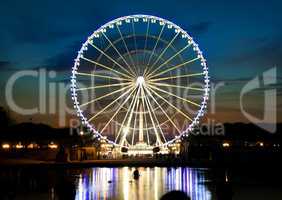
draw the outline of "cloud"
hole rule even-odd
[[[44,2],[32,0],[30,1],[19,1],[16,6],[11,2],[6,2],[0,5],[1,16],[0,21],[1,26],[0,35],[5,37],[0,38],[0,47],[1,45],[1,40],[8,38],[15,43],[22,44],[20,43],[29,44],[45,44],[64,41],[71,37],[75,37],[76,38],[97,28],[102,20],[106,21],[104,9],[96,9],[102,6],[109,8],[107,2],[100,2],[98,6],[97,2],[90,1],[86,3],[80,4],[75,1],[69,1],[68,3],[52,0]],[[93,9],[95,10],[95,14],[93,14]]]
[[[41,17],[39,13],[37,18],[33,12],[33,14],[21,16],[14,16],[9,19],[9,23],[6,23],[3,27],[2,34],[5,33],[4,35],[5,37],[9,36],[9,37],[14,43],[21,44],[46,44],[50,43],[66,41],[70,38],[79,38],[85,32],[89,32],[89,27],[83,21],[78,23],[71,23],[71,21],[66,20],[63,18],[55,18],[55,16],[45,17],[47,16]]]
[[[0,61],[0,67],[1,69],[9,67],[11,64],[9,61]]]
[[[237,65],[240,64],[251,63],[256,64],[257,67],[270,67],[282,65],[282,45],[281,41],[282,37],[282,34],[277,37],[269,38],[263,37],[265,38],[259,38],[255,40],[253,39],[248,40],[250,41],[245,41],[243,45],[246,47],[245,48],[241,48],[242,50],[238,53],[224,60],[225,64]],[[247,45],[251,45],[252,48],[248,50],[249,46],[245,46]]]
[[[60,53],[56,55],[45,60],[42,67],[46,68],[47,70],[64,71],[70,71],[71,68],[74,62],[74,60],[81,45],[81,41],[77,41],[68,46]]]
[[[233,86],[235,86],[239,88],[239,89],[249,82],[249,81],[253,80],[256,76],[255,77],[251,77],[232,79],[214,79],[213,78],[212,83],[217,84],[221,82],[223,82],[225,88],[229,88]],[[282,77],[280,76],[276,76],[278,77],[267,77],[276,80],[277,82],[273,84],[268,85],[264,85],[264,84],[261,79],[260,85],[261,86],[253,91],[262,91],[270,89],[276,89],[279,91],[281,91],[282,87]],[[231,93],[235,92],[233,91],[235,90],[230,90]],[[259,78],[262,78],[262,76],[259,76]]]
[[[192,34],[190,35],[196,36],[201,35],[207,32],[208,32],[209,29],[213,23],[210,21],[204,21],[202,22],[193,24],[189,26],[187,30],[190,31],[188,32]]]
[[[19,70],[16,66],[15,68],[15,63],[8,61],[4,60],[0,60],[0,70],[5,71],[15,71]]]

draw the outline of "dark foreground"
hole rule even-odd
[[[91,200],[102,199],[112,199],[116,200],[127,199],[134,200],[151,199],[158,200],[165,193],[172,190],[180,190],[184,191],[194,200],[227,200],[231,199],[240,200],[250,199],[263,200],[267,199],[272,200],[280,200],[282,197],[281,182],[280,177],[281,173],[277,166],[260,167],[238,166],[234,168],[202,168],[180,167],[138,167],[140,177],[135,180],[132,174],[136,167],[99,167],[83,168],[78,166],[74,167],[63,165],[21,165],[23,166],[5,167],[0,168],[0,183],[1,199],[28,199],[33,200],[67,199],[87,199]]]

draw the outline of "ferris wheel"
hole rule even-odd
[[[204,115],[207,104],[209,89],[209,82],[208,67],[201,51],[190,35],[180,27],[169,21],[158,17],[146,15],[132,15],[115,19],[98,28],[82,45],[75,60],[72,70],[71,83],[71,94],[77,114],[81,119],[82,123],[94,133],[94,137],[102,138],[115,145],[122,147],[130,147],[142,144],[154,147],[167,145],[184,135],[188,135],[199,122],[200,117]]]

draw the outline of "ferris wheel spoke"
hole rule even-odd
[[[200,72],[202,73],[196,73],[181,75],[173,76],[158,78],[154,79],[150,79],[149,81],[150,83],[152,82],[156,82],[164,80],[167,80],[180,78],[191,77],[204,75],[206,73]]]
[[[165,24],[164,24],[159,34],[153,49],[151,54],[150,55],[147,65],[146,69],[147,68],[148,68],[151,61],[152,57],[154,54],[154,53],[159,41],[165,27]]]
[[[136,86],[130,93],[120,106],[118,108],[112,116],[109,121],[108,121],[100,132],[101,133],[103,133],[106,128],[114,118],[119,112],[121,109],[125,104],[125,102],[126,104],[136,89]]]
[[[142,88],[142,96],[144,97],[144,101],[148,111],[151,122],[153,126],[153,128],[157,141],[157,143],[161,144],[162,143],[160,138],[159,136],[158,129],[157,131],[156,127],[151,111],[148,105],[145,96],[146,98],[144,90]]]
[[[136,105],[134,109],[132,111],[132,116],[134,112],[135,109],[134,123],[133,121],[133,125],[134,124],[133,126],[132,135],[132,146],[133,144],[135,132],[135,128],[136,124],[137,114],[135,113],[138,113],[139,103],[140,99],[139,101],[139,96],[135,98],[137,98],[137,100]],[[129,127],[131,123],[132,122],[129,122]]]
[[[136,123],[137,119],[137,115],[135,112],[134,123],[132,133],[132,137],[131,144],[133,147],[134,142],[135,132]]]
[[[129,106],[124,117],[119,129],[117,136],[115,138],[115,142],[116,144],[123,128],[128,115],[130,112],[130,110],[132,107],[136,96],[139,90],[138,88],[138,91],[137,90],[136,94],[134,94]]]
[[[148,144],[150,144],[150,141],[148,128],[147,119],[145,111],[145,107],[146,108],[144,100],[145,94],[141,97],[141,98],[143,109],[144,107],[144,113],[143,111],[144,115],[146,128],[146,132]]]
[[[139,98],[138,97],[140,96],[136,95],[134,102],[133,108],[132,108],[130,113],[129,116],[126,127],[127,127],[127,131],[128,130],[123,136],[120,143],[123,145],[124,141],[125,141],[130,129],[129,127],[130,127],[132,119],[134,112],[134,110],[136,110],[135,112],[137,111],[139,102]],[[140,87],[139,88],[140,90]],[[138,95],[138,92],[137,93]]]
[[[173,121],[169,116],[167,113],[158,102],[149,90],[145,87],[145,90],[147,90],[147,92],[151,98],[158,106],[167,118],[175,128],[178,132],[180,135],[181,133],[181,132],[174,122]]]
[[[192,122],[193,120],[187,115],[178,108],[176,107],[164,98],[159,94],[149,87],[147,88],[151,91],[161,99],[173,108],[178,112],[184,116],[186,118]]]
[[[79,88],[75,90],[77,91],[81,91],[95,89],[103,88],[114,87],[128,85],[132,83],[126,82],[128,83],[122,83],[112,84],[100,85],[91,87]]]
[[[169,68],[161,72],[151,76],[150,78],[156,77],[166,73],[170,71],[174,70],[180,67],[184,66],[188,64],[190,64],[200,59],[198,56],[197,58],[195,58],[191,60],[185,62],[177,65],[176,66],[172,66]]]
[[[123,73],[113,69],[112,68],[105,65],[97,62],[93,60],[89,59],[85,57],[82,57],[82,59],[91,63],[99,66],[105,69],[112,71],[117,74],[121,75],[127,78],[133,78]]]
[[[129,128],[131,120],[133,113],[135,107],[139,92],[140,92],[140,87],[139,87],[137,92],[134,97],[128,110],[121,125],[120,129],[116,138],[116,140],[118,139],[120,134],[121,134],[122,129],[126,129],[125,130],[119,142],[120,145],[123,145],[123,141],[124,142],[129,131]],[[124,124],[126,120],[127,122],[125,127],[124,128]],[[127,118],[127,116],[129,113],[128,121]]]
[[[163,66],[169,62],[184,51],[186,49],[192,45],[190,44],[187,45],[180,50],[168,59],[162,63],[162,64],[157,67],[152,72],[148,73],[148,78],[161,68]]]
[[[85,103],[81,104],[80,107],[82,107],[88,105],[88,104],[96,102],[102,99],[117,93],[130,88],[131,87],[133,86],[130,85],[125,87],[114,91],[101,96],[94,99]]]
[[[112,42],[107,36],[107,35],[102,32],[103,35],[110,44],[118,54],[123,61],[128,67],[130,71],[134,74],[133,70],[132,72],[131,69],[131,68],[127,61],[125,59],[118,50]]]
[[[149,82],[150,84],[158,86],[171,87],[176,88],[180,88],[190,90],[201,91],[205,91],[205,89],[201,88],[194,87],[184,86],[173,84],[169,84],[154,82]]]
[[[105,56],[110,60],[113,62],[122,69],[126,72],[132,77],[134,77],[134,74],[131,73],[117,62],[111,57],[102,50],[95,45],[91,42],[89,44]]]
[[[166,47],[162,52],[157,58],[153,64],[151,65],[150,69],[154,69],[153,68],[155,65],[163,55],[166,51],[171,45],[175,40],[176,39],[180,32],[178,32],[172,39]],[[149,69],[148,72],[150,71]]]
[[[130,70],[134,75],[137,75],[135,64],[131,54],[130,53],[127,45],[124,39],[124,37],[120,30],[119,26],[117,24],[116,26],[122,40],[128,55],[129,55],[129,56],[131,63],[133,66],[135,70],[135,72],[131,67]]]
[[[148,36],[150,25],[150,20],[148,20],[147,25],[145,38],[145,42],[143,52],[143,59],[142,64],[145,65],[146,59],[145,60],[146,55],[145,50],[146,52],[147,44]]]
[[[137,45],[135,32],[135,28],[133,20],[132,19],[131,25],[132,23],[132,28],[134,41],[134,45],[136,54],[137,54]],[[139,66],[139,62],[138,55],[136,55],[136,60],[137,66]],[[137,68],[137,72],[139,69],[140,68]]]
[[[165,142],[167,142],[163,132],[160,124],[158,119],[157,118],[157,117],[151,104],[151,103],[147,97],[145,95],[145,101],[147,101],[148,106],[149,104],[148,108],[151,109],[152,113],[153,113],[153,117],[154,117],[157,124],[158,129],[159,128],[161,135]]]
[[[181,100],[196,106],[199,107],[201,107],[201,105],[197,103],[184,98],[179,96],[167,91],[151,85],[147,86],[150,87],[151,87],[151,88],[159,91],[163,93],[167,94],[171,96],[173,96]]]
[[[130,92],[132,89],[134,89],[134,88],[130,88],[130,89],[121,95],[109,104],[102,109],[88,120],[88,122],[92,121],[94,119],[99,115],[106,110],[120,99]]]
[[[130,81],[131,83],[132,79],[121,78],[119,77],[108,76],[97,74],[90,73],[76,72],[77,75],[86,76],[97,77],[101,78],[110,79],[121,81]]]

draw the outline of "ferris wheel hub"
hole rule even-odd
[[[138,86],[141,86],[145,84],[145,80],[143,76],[139,76],[138,78],[137,76],[136,83]]]

